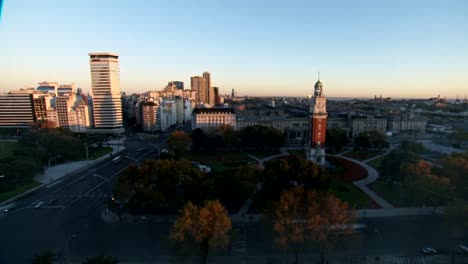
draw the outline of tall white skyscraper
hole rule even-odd
[[[102,52],[98,53],[89,53],[90,58],[91,78],[91,85],[93,97],[93,104],[94,126],[97,129],[108,129],[114,132],[123,132],[122,125],[123,125],[122,108],[120,88],[120,74],[119,69],[118,54],[107,52]]]

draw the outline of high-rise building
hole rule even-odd
[[[62,84],[58,86],[57,91],[57,96],[67,96],[73,93],[75,93],[75,84],[73,83],[69,84]]]
[[[197,76],[191,77],[191,89],[196,92],[197,92],[196,98],[196,102],[199,104],[203,104],[207,105],[214,106],[215,102],[215,96],[213,87],[211,85],[211,76],[209,72],[204,72],[203,77]]]
[[[36,90],[43,92],[46,92],[55,95],[57,95],[57,90],[58,86],[59,86],[57,82],[49,82],[46,81],[38,83],[39,85]]]
[[[168,82],[168,86],[170,86],[175,85],[177,89],[182,90],[184,90],[184,83],[180,81],[170,81],[172,82]]]
[[[142,125],[143,131],[148,132],[150,132],[160,130],[160,120],[159,103],[152,100],[149,101],[145,102],[144,102],[142,106]]]
[[[207,89],[206,90],[207,85],[207,81],[205,78],[198,76],[193,76],[195,77],[191,77],[191,90],[195,91],[196,93],[196,103],[200,104],[201,103],[205,103],[205,104],[209,103],[209,97]]]
[[[209,72],[204,72],[202,77],[206,79],[206,88],[208,95],[208,99],[207,103],[212,106],[216,105],[215,104],[215,100],[214,87],[212,87],[211,78],[211,76]]]
[[[33,93],[10,93],[5,95],[0,95],[0,127],[25,127],[33,125],[36,121],[34,113]]]
[[[311,99],[310,103],[309,116],[310,131],[309,136],[309,142],[307,150],[307,159],[321,165],[325,165],[325,140],[327,121],[326,102],[326,98],[323,93],[323,86],[319,79],[314,86],[314,95]]]
[[[220,105],[220,98],[219,91],[219,87],[213,87],[214,97],[214,105]]]
[[[115,53],[105,52],[100,53],[89,53],[90,58],[91,76],[91,86],[93,98],[94,127],[97,129],[107,129],[113,132],[123,132],[122,101],[121,103],[119,62],[118,59],[119,55]]]

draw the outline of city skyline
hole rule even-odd
[[[3,7],[0,34],[3,38],[0,66],[0,93],[26,87],[36,87],[39,81],[52,81],[62,83],[74,83],[88,93],[91,89],[87,52],[119,52],[121,69],[121,90],[128,93],[162,90],[170,80],[179,80],[189,84],[191,77],[205,71],[213,73],[212,86],[220,87],[220,94],[228,94],[233,87],[238,95],[259,96],[306,96],[311,93],[319,70],[327,90],[326,97],[371,97],[375,96],[425,98],[440,96],[449,98],[464,97],[467,92],[466,60],[468,56],[466,45],[468,38],[462,31],[468,20],[464,15],[468,5],[464,2],[451,1],[442,3],[423,1],[380,3],[365,1],[329,5],[322,3],[301,3],[287,4],[256,2],[246,7],[241,3],[221,3],[206,1],[199,3],[186,2],[153,4],[120,2],[114,6],[108,1],[95,2],[91,11],[87,2],[35,1],[6,1]],[[45,13],[54,13],[54,20],[40,19]],[[104,8],[112,15],[101,19]],[[198,10],[206,10],[210,15],[203,15]]]

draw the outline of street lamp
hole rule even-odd
[[[131,159],[135,161],[138,167],[140,167],[138,159],[136,159],[130,156],[125,156],[125,158],[127,158]]]
[[[156,148],[158,150],[158,154],[160,157],[161,153],[160,148],[156,145],[151,143],[147,143],[147,144],[152,146]]]

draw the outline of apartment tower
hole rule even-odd
[[[89,53],[90,58],[91,78],[91,86],[93,98],[94,127],[97,129],[106,129],[110,132],[123,132],[123,125],[122,108],[120,88],[120,80],[119,63],[118,59],[119,55],[115,53],[105,52],[99,53]]]

